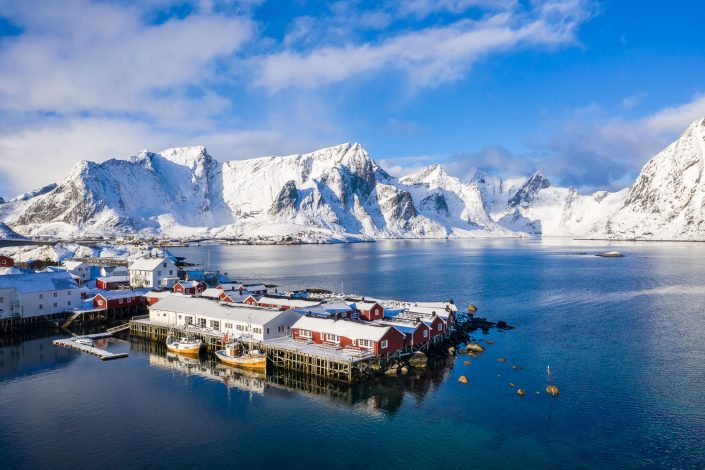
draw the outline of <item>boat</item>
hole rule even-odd
[[[76,343],[92,347],[94,347],[94,342],[92,339],[83,337],[78,337],[74,339]]]
[[[266,354],[257,350],[253,350],[248,352],[242,351],[237,343],[230,343],[232,344],[227,344],[223,350],[216,350],[215,354],[218,359],[225,364],[248,369],[262,370],[266,370]]]
[[[179,339],[174,339],[170,334],[166,340],[166,345],[168,351],[180,354],[198,354],[203,344],[201,340],[199,339],[188,337],[183,337]]]

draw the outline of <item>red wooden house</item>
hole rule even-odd
[[[302,316],[292,327],[292,336],[295,340],[311,342],[329,347],[344,349],[353,349],[368,352],[377,356],[381,356],[403,350],[405,335],[393,327],[373,323],[369,323],[353,320],[322,318],[311,316]]]
[[[6,256],[0,255],[0,268],[14,267],[14,259],[10,257]]]
[[[363,299],[362,301],[358,301],[351,305],[358,311],[360,318],[370,321],[383,319],[384,315],[384,308],[379,303],[366,301]]]
[[[180,281],[175,284],[173,288],[173,292],[188,295],[197,295],[201,293],[209,287],[203,282],[191,280],[192,281]]]
[[[129,286],[130,282],[129,276],[108,276],[106,277],[100,277],[96,279],[96,286],[98,289],[109,290],[113,290],[125,286]]]
[[[112,309],[143,305],[145,300],[143,296],[142,292],[136,292],[129,290],[124,290],[122,291],[110,291],[98,294],[94,298],[94,308],[99,309]]]
[[[416,322],[412,321],[394,320],[380,322],[383,324],[394,327],[405,335],[404,345],[407,350],[412,350],[430,342],[431,340],[431,326],[421,321]]]

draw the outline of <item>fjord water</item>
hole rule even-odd
[[[153,467],[320,468],[566,467],[646,467],[705,468],[705,244],[688,243],[616,243],[512,240],[508,241],[425,241],[319,246],[206,246],[175,249],[176,254],[244,280],[260,280],[287,288],[320,287],[386,298],[419,299],[453,299],[462,307],[476,303],[482,316],[516,325],[516,329],[476,336],[496,343],[467,367],[463,355],[424,377],[391,378],[355,387],[307,388],[305,379],[284,376],[285,385],[246,379],[230,388],[220,379],[209,378],[211,358],[192,370],[176,365],[159,346],[138,341],[112,341],[110,349],[129,351],[129,358],[105,363],[81,353],[53,348],[50,337],[6,342],[0,351],[0,447],[3,468]],[[550,365],[561,396],[555,399],[546,395],[546,365]],[[597,258],[593,254],[616,249],[627,255],[623,258]],[[520,398],[510,382],[528,392]],[[469,378],[468,386],[457,382],[461,373]]]

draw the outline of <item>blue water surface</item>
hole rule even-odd
[[[366,244],[310,246],[234,246],[212,245],[174,249],[175,254],[238,278],[277,284],[286,289],[317,287],[384,298],[429,300],[453,298],[463,309],[471,302],[480,308],[478,314],[516,326],[514,330],[475,336],[495,342],[478,358],[458,357],[425,374],[389,378],[353,387],[324,385],[306,378],[281,375],[264,379],[223,374],[208,356],[191,365],[167,355],[161,346],[134,340],[111,340],[110,350],[130,352],[129,358],[104,363],[91,356],[52,347],[51,337],[3,341],[0,353],[0,465],[4,468],[188,467],[243,468],[453,468],[485,467],[656,468],[705,468],[705,244],[690,243],[608,243],[561,240],[507,240],[501,241],[395,241]],[[561,392],[557,399],[545,394],[548,365]],[[617,248],[625,258],[599,258],[593,254]],[[462,373],[470,379],[466,386],[457,381]],[[526,397],[516,395],[516,386],[526,390]]]

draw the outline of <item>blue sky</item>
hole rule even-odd
[[[95,161],[128,156],[146,148],[156,151],[175,146],[204,145],[219,160],[306,152],[348,141],[358,141],[389,171],[397,175],[440,161],[452,173],[466,178],[479,168],[514,177],[540,169],[556,183],[576,186],[583,191],[621,188],[631,183],[645,161],[678,136],[691,121],[705,114],[705,43],[701,36],[705,5],[698,2],[639,2],[472,0],[337,2],[124,1],[67,0],[52,2],[0,0],[0,195],[6,197],[60,179],[82,158]]]

